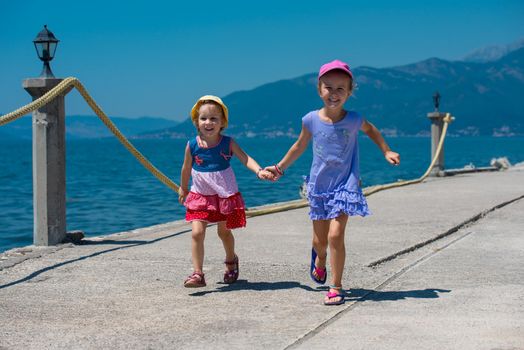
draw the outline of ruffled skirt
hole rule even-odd
[[[365,197],[360,190],[356,191],[351,191],[344,189],[340,189],[332,192],[317,194],[308,191],[307,197],[310,205],[310,211],[309,215],[312,220],[326,220],[336,218],[342,214],[346,214],[350,216],[356,216],[354,215],[364,216],[371,215]]]
[[[204,221],[209,223],[226,222],[226,228],[229,229],[241,228],[246,226],[245,206],[243,198],[239,192],[227,198],[222,198],[217,195],[204,195],[190,191],[184,204],[186,207],[186,221],[190,222],[195,220],[200,221]]]

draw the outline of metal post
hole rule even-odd
[[[431,121],[431,160],[434,158],[442,132],[444,124],[443,120],[446,115],[447,114],[436,111],[427,114],[427,116]],[[436,162],[429,176],[438,176],[442,174],[444,170],[444,146],[442,149]]]
[[[55,245],[62,242],[66,236],[66,206],[65,200],[66,196],[65,177],[65,110],[64,95],[60,95],[49,103],[33,113],[33,139],[32,143],[33,157],[33,189],[34,211],[34,245],[43,246]],[[32,96],[34,100],[40,97],[60,83],[63,79],[49,78],[32,78],[23,81],[23,87]]]

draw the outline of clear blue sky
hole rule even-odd
[[[476,49],[491,45],[508,44],[524,37],[524,0],[491,1],[481,0],[455,1],[363,1],[288,1],[284,0],[242,1],[91,1],[22,1],[0,0],[0,35],[2,48],[0,56],[0,113],[6,113],[30,101],[29,95],[21,88],[22,79],[40,75],[42,63],[37,59],[32,41],[45,23],[61,42],[51,66],[56,77],[76,76],[81,80],[101,107],[111,116],[137,117],[147,115],[179,120],[185,118],[195,100],[203,94],[226,95],[237,90],[248,90],[268,82],[295,77],[317,71],[321,63],[337,58],[347,61],[353,67],[363,66],[385,67],[412,63],[431,57],[457,60]],[[66,103],[67,114],[93,114],[76,92],[69,94]]]

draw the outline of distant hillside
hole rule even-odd
[[[497,60],[511,52],[524,47],[524,38],[507,45],[495,45],[482,48],[474,51],[463,58],[463,61],[478,62],[483,63]]]
[[[524,90],[524,48],[519,48],[496,60],[484,63],[459,61],[449,61],[433,58],[409,65],[380,69],[369,67],[358,67],[354,69],[358,88],[348,102],[347,108],[358,111],[389,135],[426,135],[429,131],[429,122],[425,114],[434,110],[432,95],[438,90],[441,96],[440,111],[450,112],[457,118],[449,131],[458,135],[524,135],[524,100],[521,95]],[[296,78],[269,83],[249,91],[236,92],[223,97],[230,110],[230,124],[227,133],[239,137],[259,137],[294,136],[300,131],[300,118],[307,112],[322,106],[316,91],[316,72]],[[196,133],[189,119],[175,127],[144,134],[139,137],[156,138],[186,138]]]
[[[70,139],[100,138],[112,136],[111,133],[98,117],[94,116],[66,116],[66,137]],[[174,121],[160,118],[144,117],[133,119],[118,117],[110,117],[121,132],[125,135],[131,138],[138,134],[155,130],[173,127],[180,123]],[[31,139],[32,135],[32,120],[30,116],[25,116],[0,128],[0,137],[14,139]]]

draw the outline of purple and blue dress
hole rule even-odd
[[[365,216],[370,214],[365,196],[363,194],[359,185],[359,177],[360,173],[359,166],[358,135],[363,119],[357,112],[347,112],[341,120],[335,123],[328,123],[321,120],[317,111],[311,111],[302,118],[303,126],[311,133],[313,142],[313,159],[310,174],[306,177],[307,195],[310,207],[309,217],[313,220],[326,220],[335,218],[343,214]]]

